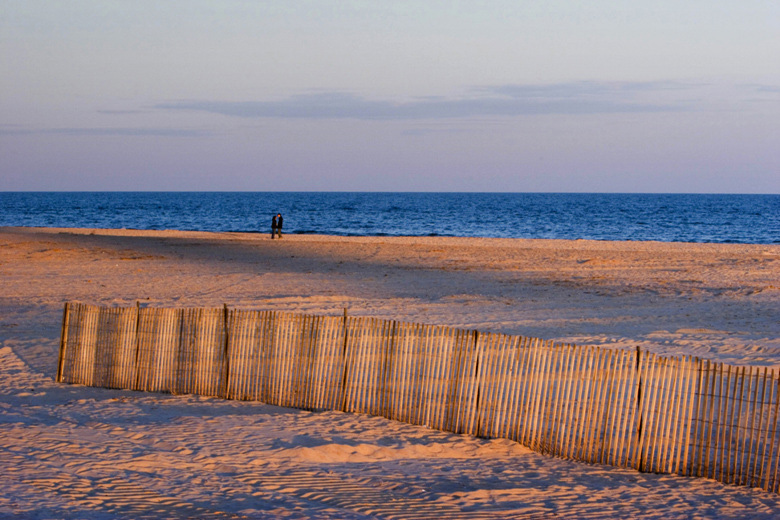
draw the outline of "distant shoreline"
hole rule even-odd
[[[727,243],[713,242],[671,242],[648,240],[610,240],[588,239],[532,238],[506,238],[467,236],[433,236],[335,235],[310,233],[285,233],[284,237],[289,241],[304,242],[357,242],[378,243],[389,242],[401,244],[413,243],[438,243],[456,245],[467,243],[472,245],[487,244],[498,246],[541,244],[558,244],[579,249],[606,248],[610,249],[619,248],[633,249],[650,245],[656,248],[669,248],[677,250],[682,248],[723,249],[755,249],[762,251],[776,249],[780,254],[780,244]],[[254,241],[270,240],[270,232],[213,231],[168,229],[157,230],[122,228],[87,228],[0,226],[0,232],[26,232],[44,234],[98,235],[103,236],[132,237],[188,238],[221,239],[228,237],[233,240]]]

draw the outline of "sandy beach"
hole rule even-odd
[[[509,441],[470,438],[362,415],[292,410],[256,403],[69,386],[54,384],[63,304],[70,300],[112,306],[215,307],[282,310],[311,314],[368,316],[538,337],[568,343],[642,349],[669,355],[690,354],[731,364],[780,368],[780,246],[423,237],[407,238],[288,235],[277,241],[264,234],[114,230],[0,228],[0,475],[0,518],[336,518],[780,518],[780,496],[759,490],[729,486],[708,480],[649,474],[545,457]]]

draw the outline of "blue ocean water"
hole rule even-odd
[[[770,244],[780,243],[780,195],[604,194],[560,193],[386,193],[300,192],[0,192],[0,226],[160,229],[253,232],[269,232],[271,217],[279,211],[285,216],[284,233],[356,236],[465,236],[519,238],[538,238]]]

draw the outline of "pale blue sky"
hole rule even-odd
[[[490,191],[780,193],[780,4],[777,0],[533,1],[292,1],[0,0],[0,190],[199,190]]]

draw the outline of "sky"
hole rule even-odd
[[[0,0],[0,191],[376,191],[780,193],[780,3],[776,0],[528,0],[298,1],[191,0]]]

